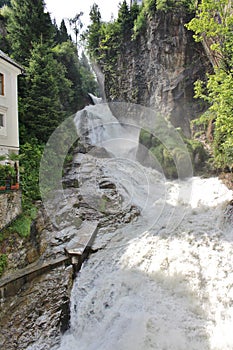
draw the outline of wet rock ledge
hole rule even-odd
[[[70,259],[66,256],[65,248],[75,242],[78,231],[84,221],[98,221],[99,225],[98,235],[114,232],[116,228],[137,219],[140,212],[133,204],[125,203],[121,191],[113,180],[106,175],[102,160],[88,155],[76,153],[72,163],[66,170],[63,182],[63,189],[64,201],[59,201],[59,195],[55,193],[51,205],[55,217],[48,216],[42,203],[38,203],[38,215],[31,228],[30,239],[26,242],[12,235],[14,242],[11,246],[11,251],[8,255],[8,267],[1,279],[0,283],[7,279],[14,279],[25,269],[37,269],[37,272],[30,274],[30,278],[25,278],[21,284],[15,283],[7,292],[0,288],[1,292],[0,299],[0,349],[5,350],[42,350],[50,349],[59,343],[61,335],[69,326],[69,300],[73,282],[74,272]],[[93,193],[92,184],[93,177],[98,187],[98,197],[95,202],[88,197],[88,187]],[[38,269],[39,265],[48,267],[43,269]],[[55,261],[62,261],[56,265]],[[78,163],[81,156],[82,162]]]

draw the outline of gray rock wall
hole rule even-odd
[[[21,191],[17,191],[6,193],[0,193],[0,230],[6,226],[13,220],[21,213]]]
[[[136,103],[159,110],[166,116],[170,116],[170,120],[175,127],[181,127],[187,136],[189,136],[190,128],[189,124],[190,120],[198,116],[205,110],[206,106],[200,101],[194,99],[193,83],[199,78],[203,78],[206,72],[212,69],[202,45],[194,42],[191,32],[187,31],[184,25],[189,19],[186,14],[178,13],[159,13],[152,18],[148,19],[147,24],[146,31],[139,36],[136,41],[128,40],[122,47],[115,74],[105,74],[105,91],[107,100],[124,101]]]

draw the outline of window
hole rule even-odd
[[[4,76],[1,72],[0,75],[0,95],[4,95]]]
[[[0,128],[3,127],[4,127],[4,114],[1,114],[0,112]]]
[[[7,136],[6,119],[6,113],[4,109],[3,111],[1,107],[0,112],[0,137],[3,136]]]

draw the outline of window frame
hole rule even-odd
[[[5,94],[5,88],[4,75],[1,71],[0,74],[0,96],[4,96]]]
[[[0,125],[0,137],[3,136],[7,136],[7,120],[6,115],[7,117],[7,111],[5,109],[1,108],[0,109],[0,114],[2,117],[3,125],[4,126]]]
[[[5,122],[4,118],[5,119],[4,117],[6,116],[4,114],[0,112],[0,128],[4,128],[5,127],[4,123],[5,125],[4,121]]]

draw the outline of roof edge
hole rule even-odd
[[[21,70],[21,74],[22,73],[24,72],[24,68],[19,64],[12,59],[6,54],[1,50],[0,51],[0,58],[1,58],[10,64],[14,66],[20,70]]]

